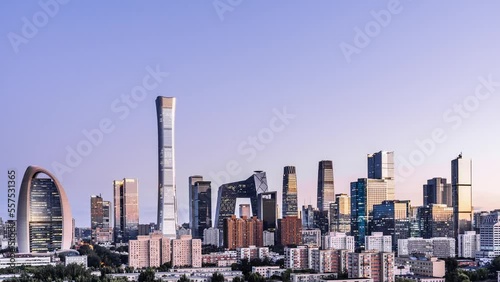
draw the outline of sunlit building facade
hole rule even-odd
[[[330,203],[334,203],[335,201],[334,181],[333,162],[330,160],[324,160],[319,162],[318,173],[317,201],[317,208],[321,211],[328,211],[329,209]]]
[[[472,203],[472,160],[465,158],[463,158],[461,153],[456,159],[451,161],[452,188],[452,199],[454,211],[454,227],[455,235],[463,234],[466,231],[472,231],[472,216],[473,212]]]
[[[25,172],[20,189],[17,216],[17,234],[19,253],[44,253],[70,249],[72,240],[72,217],[68,199],[62,186],[54,176],[48,171],[40,167],[30,166]]]
[[[176,98],[172,97],[163,97],[159,96],[156,100],[157,117],[158,125],[158,167],[159,171],[158,196],[158,228],[162,231],[165,236],[172,239],[176,238],[177,216],[177,210],[175,172],[175,145],[174,147],[175,133],[174,127],[175,121]]]
[[[426,185],[423,185],[423,204],[424,206],[432,204],[443,204],[451,207],[453,206],[452,199],[452,187],[451,183],[447,183],[447,179],[438,177],[428,180]]]
[[[298,216],[297,190],[297,180],[296,169],[293,165],[284,167],[283,179],[282,208],[283,218],[287,216]]]
[[[139,232],[139,230],[138,183],[137,179],[126,178],[122,180],[116,180],[113,182],[114,192],[114,237],[115,243],[126,243],[130,240],[136,240]]]

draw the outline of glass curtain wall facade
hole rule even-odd
[[[158,125],[158,148],[159,163],[158,203],[158,214],[157,223],[158,227],[167,238],[176,239],[177,217],[177,205],[176,196],[175,173],[175,149],[174,142],[175,132],[174,128],[175,120],[176,98],[172,97],[160,97],[156,98],[156,102]]]
[[[328,211],[329,209],[330,203],[334,203],[335,201],[334,183],[333,162],[330,160],[324,160],[319,162],[318,174],[317,201],[317,208],[321,211]]]
[[[283,218],[289,216],[298,216],[297,190],[297,182],[296,169],[293,165],[284,167],[283,180],[282,206],[282,214]]]

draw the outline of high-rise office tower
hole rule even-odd
[[[329,221],[330,231],[333,232],[350,233],[351,229],[351,206],[350,199],[349,195],[345,194],[336,194],[335,197],[336,198],[335,203],[330,204],[330,208]]]
[[[158,163],[159,167],[158,204],[158,227],[167,237],[172,239],[176,238],[177,216],[176,188],[175,177],[175,151],[174,142],[175,132],[174,128],[175,120],[176,98],[170,97],[163,97],[159,96],[156,100],[157,117],[158,125],[158,155],[159,159]]]
[[[302,228],[305,229],[311,229],[315,228],[314,225],[314,209],[311,204],[307,206],[302,206],[300,220],[301,218],[302,224]]]
[[[189,178],[190,186],[189,196],[190,198],[190,207],[189,211],[190,215],[190,227],[192,231],[192,237],[196,239],[203,239],[203,230],[212,227],[212,212],[211,205],[212,207],[211,194],[211,181],[203,181],[203,178],[200,176],[193,176]]]
[[[276,229],[277,215],[277,192],[268,192],[258,194],[258,218],[263,222],[263,226],[264,230],[272,230]]]
[[[116,180],[113,182],[114,192],[114,237],[115,243],[125,243],[131,240],[137,239],[138,233],[139,218],[138,197],[138,183],[137,179],[132,179],[126,178],[122,180]]]
[[[375,153],[367,155],[368,165],[368,178],[373,179],[381,179],[386,180],[388,184],[387,195],[387,200],[394,200],[395,194],[395,181],[394,158],[394,152],[380,151]]]
[[[374,205],[379,204],[386,200],[390,200],[390,183],[385,179],[373,179],[361,178],[356,182],[352,182],[351,185],[351,235],[355,236],[356,240],[356,248],[364,248],[365,236],[370,233],[369,226],[371,219]]]
[[[472,231],[472,216],[473,212],[472,203],[472,160],[465,158],[464,159],[461,154],[455,159],[451,163],[452,187],[452,199],[454,211],[454,226],[455,236],[462,234],[466,231]]]
[[[428,180],[426,185],[423,185],[423,205],[426,206],[432,204],[444,204],[450,207],[453,207],[452,200],[452,184],[448,183],[446,178],[437,177],[432,179]]]
[[[330,203],[334,203],[335,201],[334,183],[333,162],[330,160],[324,160],[319,162],[318,175],[317,201],[317,208],[321,211],[328,211],[329,209]]]
[[[17,216],[17,236],[19,253],[43,253],[52,252],[56,250],[65,250],[70,249],[72,240],[72,217],[69,203],[64,190],[62,186],[56,178],[48,171],[40,167],[30,166],[25,172],[20,189]]]
[[[258,216],[258,204],[257,193],[258,191],[267,192],[267,179],[265,175],[266,173],[262,171],[255,171],[254,174],[245,180],[231,183],[224,184],[219,187],[216,214],[216,227],[221,230],[223,229],[225,219],[229,218],[237,213],[237,199],[249,199],[251,207],[252,216]]]
[[[107,233],[111,232],[110,227],[110,201],[104,201],[100,195],[91,195],[91,221],[92,239],[94,242],[97,241],[97,234],[103,232]]]
[[[193,224],[195,220],[194,218],[195,214],[194,207],[195,203],[194,202],[195,198],[194,191],[195,193],[194,187],[196,182],[201,181],[203,181],[203,176],[197,175],[194,176],[190,176],[189,179],[189,228],[193,230]]]
[[[283,183],[282,203],[283,205],[282,210],[282,214],[283,218],[287,216],[298,216],[297,192],[297,181],[296,170],[294,166],[284,166]]]
[[[453,226],[453,208],[443,204],[431,204],[427,206],[423,206],[418,209],[418,218],[419,226],[421,237],[425,238],[425,239],[437,237],[447,237],[454,238],[455,236]]]
[[[391,200],[389,201],[384,201],[380,204],[374,205],[373,212],[373,217],[369,227],[372,235],[379,232],[391,236],[392,240],[393,248],[397,249],[397,243],[399,239],[406,239],[410,237],[410,201]]]

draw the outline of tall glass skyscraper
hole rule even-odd
[[[331,203],[335,203],[334,181],[333,166],[333,162],[330,160],[324,160],[319,162],[318,175],[317,200],[317,208],[321,211],[328,211]]]
[[[394,158],[394,152],[380,151],[372,154],[368,154],[367,158],[368,168],[368,179],[382,179],[387,181],[388,185],[387,196],[387,200],[395,200],[395,181]]]
[[[176,187],[175,182],[175,165],[174,128],[175,120],[176,98],[172,97],[163,97],[159,96],[156,100],[158,131],[159,182],[158,187],[158,227],[166,237],[176,239],[177,215]]]
[[[272,192],[266,192],[258,194],[258,215],[259,219],[263,222],[263,230],[275,230],[277,222],[277,191]]]
[[[190,196],[190,226],[192,233],[193,238],[198,239],[203,239],[203,230],[212,227],[212,220],[211,181],[203,181],[203,178],[200,176],[189,176],[190,188],[189,192]]]
[[[352,226],[351,235],[355,237],[357,248],[363,248],[365,243],[365,236],[370,235],[370,223],[372,219],[374,206],[382,203],[383,201],[390,200],[388,195],[389,183],[387,179],[372,179],[362,178],[355,182],[351,182],[351,218]]]
[[[283,218],[287,216],[298,216],[297,193],[297,181],[296,170],[294,166],[284,166],[283,180],[283,184],[282,203],[283,203],[282,212]]]
[[[56,178],[49,172],[42,168],[34,166],[29,166],[26,171],[20,188],[17,218],[17,225],[18,245],[20,253],[44,253],[70,249],[73,235],[72,226],[72,217],[69,203],[63,188]]]
[[[126,178],[122,180],[117,180],[113,182],[114,190],[114,239],[116,243],[122,242],[125,243],[131,240],[136,240],[138,235],[139,219],[138,194],[138,183],[137,179],[128,179]]]
[[[472,231],[472,216],[473,212],[472,203],[472,160],[465,158],[464,159],[461,154],[455,159],[451,163],[452,187],[452,199],[454,211],[454,224],[455,236],[462,234],[466,231]]]
[[[427,181],[427,184],[423,186],[423,205],[426,206],[432,204],[443,204],[451,207],[453,206],[452,201],[452,185],[449,183],[447,183],[447,179],[445,178],[436,177]]]

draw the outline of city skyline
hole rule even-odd
[[[500,165],[500,152],[494,149],[500,140],[500,135],[490,126],[499,116],[499,65],[496,9],[500,4],[401,2],[402,13],[392,15],[392,21],[348,62],[339,47],[342,42],[353,44],[357,29],[373,21],[372,13],[387,9],[387,3],[323,2],[316,4],[275,2],[266,5],[247,2],[226,13],[224,21],[220,20],[211,3],[148,3],[139,10],[133,3],[122,3],[119,14],[112,3],[61,5],[57,15],[14,54],[6,34],[22,32],[24,18],[42,10],[37,3],[1,3],[0,33],[4,35],[0,50],[3,59],[0,82],[3,97],[0,128],[4,137],[0,151],[2,157],[1,170],[16,169],[19,176],[30,164],[37,164],[56,174],[54,163],[68,166],[68,170],[56,176],[65,188],[78,227],[90,225],[88,196],[101,193],[104,199],[112,199],[111,181],[125,177],[139,179],[141,195],[139,201],[141,223],[157,222],[158,173],[157,128],[154,101],[158,95],[177,97],[176,122],[176,177],[179,223],[188,222],[188,176],[199,175],[212,182],[212,194],[223,184],[243,179],[256,170],[266,171],[270,191],[279,191],[277,203],[281,203],[282,168],[290,164],[297,168],[298,206],[316,203],[317,162],[324,159],[333,160],[335,167],[335,193],[349,193],[349,183],[366,176],[366,155],[380,150],[395,151],[396,199],[410,199],[413,206],[422,204],[422,185],[435,176],[451,180],[449,162],[460,152],[474,160],[474,210],[494,210],[500,191],[492,189],[494,172]],[[91,151],[67,164],[68,148],[74,151],[83,140],[91,143]],[[126,99],[143,81],[147,82],[147,95],[131,100]],[[265,140],[254,147],[247,138],[258,137],[261,131]],[[112,22],[124,23],[119,32],[107,25]],[[96,20],[91,20],[83,10],[93,10]],[[6,194],[0,194],[0,202],[6,202]],[[9,218],[3,209],[0,217]],[[94,130],[101,127],[102,137]]]

